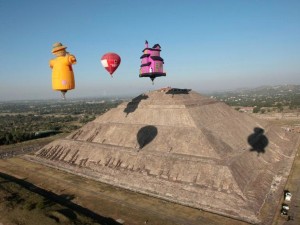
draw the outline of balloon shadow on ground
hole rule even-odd
[[[149,125],[144,127],[143,127],[138,131],[137,136],[137,140],[139,145],[139,149],[141,149],[154,140],[158,133],[157,128],[154,126]]]
[[[171,94],[172,96],[172,97],[176,94],[190,94],[188,93],[192,90],[190,89],[182,89],[176,88],[172,88],[165,93],[167,94]]]
[[[262,153],[265,153],[265,149],[267,146],[269,142],[267,137],[262,133],[264,133],[264,129],[257,127],[254,128],[254,133],[250,135],[249,134],[248,141],[249,145],[253,148],[250,149],[250,151],[256,151],[258,156]]]
[[[129,102],[127,104],[126,109],[125,107],[124,111],[126,114],[127,117],[129,115],[127,114],[134,112],[138,107],[139,103],[143,100],[147,99],[148,97],[147,95],[143,94],[140,95],[135,98],[134,98]]]

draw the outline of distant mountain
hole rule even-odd
[[[278,85],[276,86],[263,86],[251,89],[241,89],[233,91],[216,92],[211,94],[210,96],[219,100],[225,102],[229,105],[234,106],[250,106],[255,107],[253,106],[268,107],[278,107],[287,106],[291,109],[300,108],[300,85]]]
[[[295,94],[299,93],[300,95],[300,85],[294,85],[286,84],[286,85],[266,86],[262,86],[255,88],[248,89],[244,88],[242,89],[238,89],[231,91],[215,92],[214,94],[220,95],[225,94],[239,94],[258,95],[270,95],[283,94],[283,93],[287,94],[287,93],[291,94]]]
[[[299,92],[300,90],[300,85],[279,85],[275,86],[263,86],[256,88],[247,90],[249,91],[247,92],[259,92],[263,93],[274,92]]]

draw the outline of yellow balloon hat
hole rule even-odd
[[[67,47],[62,45],[62,43],[58,42],[57,42],[53,44],[52,53],[54,53],[61,50],[68,48]]]

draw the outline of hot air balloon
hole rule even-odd
[[[141,63],[139,77],[149,77],[152,81],[152,85],[153,83],[155,78],[158,77],[162,76],[166,76],[166,72],[163,72],[163,67],[164,61],[160,56],[161,47],[159,44],[155,44],[151,49],[150,47],[149,49],[147,40],[146,39],[145,46],[145,47],[143,51],[143,55],[140,57],[141,61]]]
[[[61,91],[62,95],[62,98],[65,99],[65,95],[67,91],[75,88],[75,84],[74,75],[72,67],[73,66],[71,65],[76,63],[76,59],[74,55],[69,54],[66,50],[67,47],[63,46],[62,43],[56,42],[58,43],[53,44],[52,53],[57,57],[55,58],[50,60],[49,64],[51,69],[52,69],[52,89],[54,90]]]
[[[102,66],[110,73],[111,77],[116,70],[120,64],[121,63],[121,59],[119,55],[115,53],[110,52],[105,54],[104,54],[101,59]]]

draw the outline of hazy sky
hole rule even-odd
[[[254,87],[262,85],[291,84],[300,84],[300,0],[282,0],[278,1],[256,0],[184,0],[150,0],[74,0],[70,1],[16,0],[0,0],[0,100],[45,99],[60,97],[60,93],[51,89],[51,70],[48,63],[53,56],[51,52],[53,42],[61,42],[67,46],[67,50],[76,56],[78,63],[72,67],[75,73],[76,89],[67,93],[67,98],[112,95],[137,94],[167,86],[183,88],[191,88],[199,92],[216,91],[246,87]],[[138,78],[141,57],[146,39],[151,47],[158,42],[162,48],[161,55],[165,62],[164,69],[167,73],[167,77],[156,79],[153,86],[149,78]],[[101,64],[100,57],[107,52],[117,52],[122,58],[121,64],[112,79]]]

